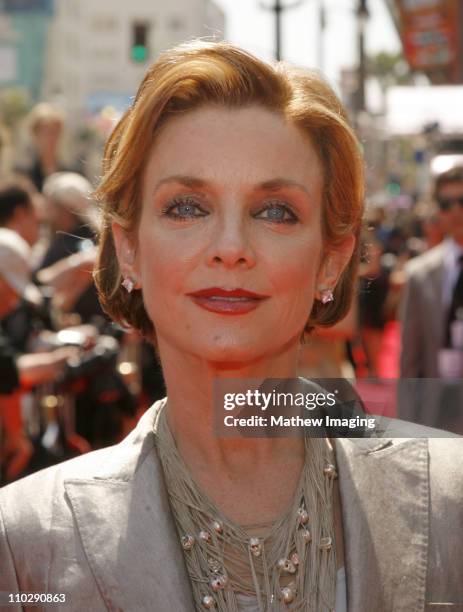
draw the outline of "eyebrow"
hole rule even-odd
[[[306,187],[302,184],[294,180],[283,178],[275,178],[258,184],[254,187],[253,191],[265,191],[276,192],[285,188],[290,188],[299,190],[309,197],[311,195]],[[159,181],[156,185],[153,193],[156,193],[161,186],[168,183],[177,183],[182,185],[191,189],[200,189],[208,186],[208,182],[199,178],[187,175],[171,175]]]
[[[194,177],[186,175],[172,175],[160,180],[155,187],[154,192],[155,194],[162,185],[169,183],[176,183],[180,184],[189,188],[200,188],[206,186],[207,182],[201,179]]]
[[[285,188],[290,188],[297,189],[304,192],[308,196],[310,196],[308,189],[302,184],[296,181],[290,179],[280,178],[276,178],[262,183],[258,185],[257,189],[267,191],[278,191]]]

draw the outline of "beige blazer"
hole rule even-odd
[[[401,305],[401,323],[402,329],[400,367],[401,379],[398,386],[397,414],[401,419],[463,434],[463,412],[461,408],[463,400],[463,381],[456,387],[454,381],[448,383],[439,377],[438,362],[439,350],[444,346],[447,309],[443,302],[445,261],[448,256],[448,245],[444,242],[408,262],[407,267],[407,280]],[[451,396],[458,396],[454,400],[448,401]]]
[[[439,378],[437,357],[439,349],[443,347],[445,332],[445,319],[446,311],[443,301],[443,288],[444,268],[447,249],[446,243],[442,243],[408,262],[406,269],[407,273],[407,280],[401,304],[402,348],[400,363],[401,378]]]
[[[193,612],[192,596],[177,532],[170,509],[152,431],[158,401],[141,419],[135,430],[119,445],[91,453],[40,472],[2,489],[0,493],[0,592],[65,593],[66,602],[49,610]],[[336,439],[345,541],[348,612],[405,612],[463,610],[463,441],[459,439],[364,439]],[[22,609],[14,606],[3,609],[10,611]]]

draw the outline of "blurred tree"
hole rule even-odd
[[[393,53],[382,51],[374,55],[367,58],[367,73],[369,77],[376,80],[381,90],[383,114],[385,110],[387,91],[389,87],[399,85],[415,85],[415,75],[410,69],[401,52]]]
[[[18,87],[12,87],[4,90],[0,97],[0,115],[4,124],[13,129],[17,126],[18,122],[27,115],[31,108],[31,101],[28,93],[24,88]]]
[[[393,53],[381,51],[367,59],[368,73],[371,77],[376,78],[379,82],[380,86],[384,90],[393,85],[410,85],[414,83],[413,75],[406,61],[401,53]]]

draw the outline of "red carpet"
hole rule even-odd
[[[400,323],[396,321],[392,321],[387,324],[384,330],[381,350],[379,358],[379,379],[358,378],[356,387],[364,402],[368,412],[375,414],[391,417],[396,417],[396,382],[399,375],[400,345]]]
[[[379,361],[379,375],[383,378],[399,378],[400,344],[400,323],[397,321],[392,321],[387,323],[384,329],[382,344]]]

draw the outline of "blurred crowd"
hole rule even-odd
[[[93,177],[84,177],[85,160],[76,160],[74,167],[61,163],[60,146],[65,120],[59,109],[43,103],[34,108],[28,118],[30,153],[27,163],[0,163],[0,480],[5,483],[62,460],[120,441],[147,407],[166,393],[154,350],[137,335],[110,322],[99,305],[92,278],[96,249],[97,208],[91,197]],[[455,167],[437,179],[433,196],[426,202],[417,201],[408,207],[398,207],[389,202],[367,208],[357,295],[346,318],[333,328],[315,330],[301,348],[300,374],[311,378],[428,377],[462,376],[463,277],[460,259],[463,253],[463,168]],[[427,424],[438,425],[431,416]]]
[[[153,349],[138,336],[111,323],[100,307],[93,282],[92,273],[96,252],[96,230],[98,211],[92,199],[93,184],[75,167],[68,167],[60,161],[60,142],[65,127],[62,112],[47,104],[38,104],[28,118],[31,154],[27,163],[18,162],[0,173],[0,479],[4,483],[81,453],[118,442],[130,431],[142,411],[165,393],[162,377]]]

